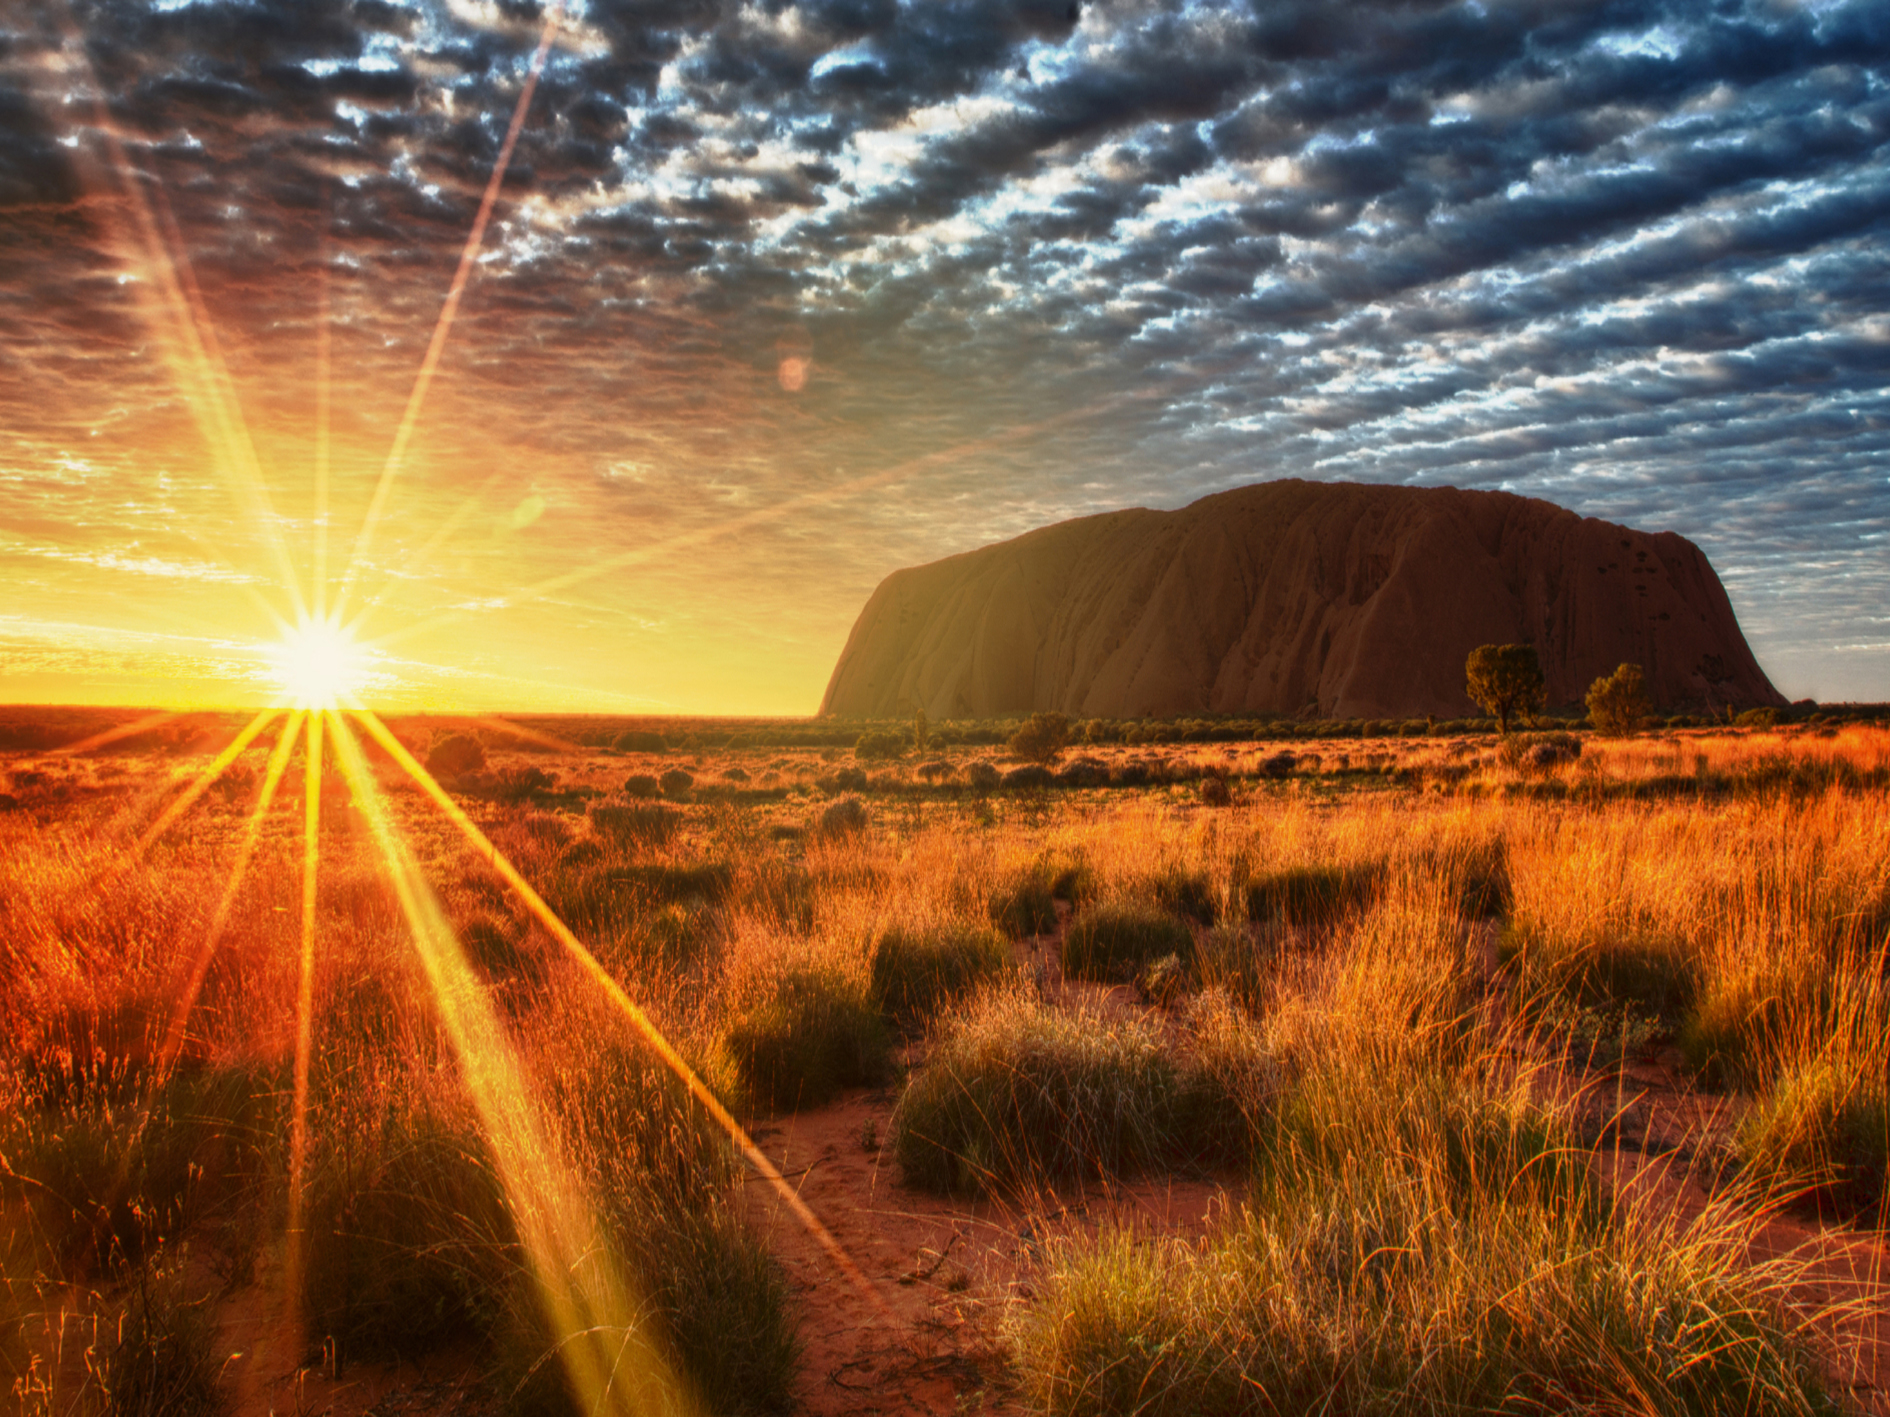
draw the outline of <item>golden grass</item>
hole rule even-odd
[[[1244,1217],[1201,1246],[1119,1233],[1063,1253],[1049,1288],[1013,1322],[1021,1373],[1042,1402],[1064,1411],[1131,1411],[1141,1393],[1173,1391],[1145,1410],[1210,1410],[1263,1371],[1281,1394],[1328,1391],[1343,1409],[1637,1400],[1672,1390],[1671,1411],[1742,1393],[1749,1410],[1817,1410],[1805,1321],[1784,1302],[1788,1273],[1750,1268],[1740,1247],[1765,1206],[1796,1200],[1867,1218],[1883,1201],[1890,1031],[1890,732],[1853,726],[1834,733],[1694,731],[1585,743],[1578,759],[1544,768],[1486,738],[1334,740],[1292,745],[1302,762],[1283,780],[1261,771],[1279,745],[1088,749],[1105,762],[1165,759],[1177,780],[1143,788],[984,794],[886,768],[864,833],[817,833],[831,763],[808,751],[668,756],[699,784],[668,841],[593,830],[576,789],[614,793],[626,759],[557,763],[562,795],[472,805],[488,835],[692,1062],[737,1102],[776,1107],[890,1076],[880,1013],[1026,1082],[1038,1083],[1059,1039],[1085,1079],[1045,1104],[1072,1112],[1072,1154],[1035,1157],[996,1118],[976,1156],[945,1140],[947,1184],[1002,1169],[1030,1183],[1256,1154]],[[0,1140],[6,1295],[0,1343],[21,1412],[46,1410],[74,1281],[100,1285],[90,1321],[115,1314],[188,1243],[225,1256],[279,1245],[287,1167],[280,1140],[299,955],[301,773],[286,774],[195,1000],[172,1075],[159,1045],[209,932],[263,764],[257,749],[236,764],[244,791],[213,790],[142,856],[126,850],[188,774],[135,759],[12,760],[23,806],[0,816],[0,1076],[11,1119]],[[666,1353],[727,1407],[783,1400],[794,1353],[792,1311],[775,1269],[731,1206],[731,1155],[484,863],[390,775],[383,782],[404,836],[463,941],[567,1163],[591,1177],[653,1299]],[[520,1374],[557,1338],[533,1328],[503,1197],[480,1185],[481,1143],[441,1014],[362,820],[342,796],[324,805],[310,1123],[319,1218],[394,1177],[391,1234],[438,1215],[431,1253],[439,1312],[493,1340]],[[1736,1098],[1719,1174],[1738,1182],[1694,1228],[1618,1206],[1572,1156],[1587,1128],[1565,1074],[1669,1041],[1698,1084]],[[1052,931],[1086,907],[1097,920],[1160,917],[1195,944],[1156,1009],[1102,1020],[1014,982],[974,1003],[959,997],[995,968],[994,899],[1020,883],[1042,885]],[[324,1294],[315,1316],[370,1354],[373,1305]],[[1696,1402],[1674,1324],[1726,1359]],[[717,1371],[715,1333],[736,1324],[758,1359],[735,1380]],[[1233,807],[1204,807],[1188,776],[1232,771]],[[1502,1393],[1476,1384],[1472,1351],[1501,1353]],[[1211,1085],[1223,1123],[1169,1106]],[[924,951],[957,939],[978,961],[947,969]],[[888,940],[914,974],[895,1005]],[[1149,1123],[1114,1155],[1097,1139]],[[97,1383],[62,1411],[107,1403]],[[552,1400],[513,1378],[519,1403]],[[929,1065],[908,1086],[943,1085]]]

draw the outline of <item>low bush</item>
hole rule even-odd
[[[872,959],[872,992],[876,1004],[903,1027],[923,1026],[944,1007],[1003,972],[1010,964],[1009,949],[1003,937],[991,928],[966,923],[921,929],[891,929],[878,940]]]
[[[861,985],[834,971],[815,967],[787,971],[772,980],[760,999],[731,1008],[717,1044],[723,1075],[753,1109],[775,1111],[823,1105],[845,1087],[876,1085],[886,1080],[891,1070],[891,1040],[884,1021]]]
[[[522,1264],[508,1206],[484,1142],[469,1119],[417,1102],[369,1110],[333,1122],[326,1153],[309,1178],[302,1299],[312,1344],[331,1340],[341,1362],[415,1357],[453,1340],[489,1338],[503,1314],[504,1297]]]
[[[612,746],[619,751],[628,752],[663,753],[667,751],[668,745],[664,735],[656,732],[631,730],[620,733],[613,739]]]
[[[695,786],[695,779],[692,774],[681,769],[670,769],[662,774],[658,780],[659,791],[666,797],[674,798],[686,795]]]
[[[1147,889],[1157,904],[1172,914],[1190,919],[1204,926],[1213,925],[1220,913],[1220,898],[1212,880],[1203,873],[1191,872],[1180,866],[1172,865],[1148,879]]]
[[[1031,763],[1046,765],[1055,761],[1070,741],[1072,724],[1067,715],[1055,712],[1044,712],[1033,715],[1010,736],[1006,745],[1013,754]]]
[[[432,745],[426,760],[427,771],[436,778],[455,778],[485,769],[487,759],[486,750],[482,742],[469,734],[451,733]]]
[[[213,1417],[224,1410],[226,1400],[216,1385],[221,1374],[216,1327],[207,1296],[193,1299],[186,1294],[182,1264],[146,1264],[140,1268],[104,1359],[100,1385],[108,1412],[115,1417]]]
[[[1816,1355],[1779,1279],[1748,1267],[1741,1222],[1724,1209],[1687,1219],[1660,1205],[1619,1204],[1588,1172],[1561,1117],[1531,1104],[1527,1083],[1369,1046],[1347,1054],[1315,1054],[1294,1064],[1264,1135],[1254,1203],[1205,1243],[1112,1231],[1067,1241],[1044,1268],[1046,1279],[1009,1328],[1027,1395],[1047,1412],[1148,1414],[1490,1412],[1525,1410],[1826,1413],[1839,1410],[1823,1390]]]
[[[1263,926],[1255,930],[1233,925],[1220,925],[1207,930],[1197,943],[1192,973],[1204,989],[1219,989],[1250,1012],[1260,1010],[1276,976],[1281,956],[1280,944],[1275,927]]]
[[[262,1167],[260,1148],[269,1126],[270,1084],[254,1072],[238,1069],[187,1069],[159,1079],[150,1068],[119,1061],[99,1064],[105,1078],[82,1066],[76,1082],[64,1079],[50,1102],[29,1093],[8,1101],[0,1127],[0,1200],[29,1219],[61,1276],[76,1280],[122,1272],[182,1233],[219,1200],[240,1194],[259,1179]]]
[[[1191,959],[1194,953],[1194,937],[1185,923],[1164,910],[1132,905],[1098,905],[1085,908],[1072,922],[1062,942],[1062,962],[1065,973],[1072,977],[1110,983],[1130,982],[1151,963],[1167,955]]]
[[[1183,1082],[1157,1031],[1142,1021],[1054,1009],[1024,992],[996,991],[979,997],[950,1022],[922,1070],[907,1086],[891,1121],[890,1145],[909,1183],[933,1191],[962,1191],[1138,1172],[1171,1155]]]
[[[661,781],[657,775],[646,773],[635,773],[625,779],[622,789],[627,796],[639,799],[654,799],[662,794]]]
[[[1330,925],[1369,906],[1382,890],[1385,869],[1377,863],[1362,863],[1345,866],[1298,866],[1253,876],[1246,881],[1243,893],[1249,919],[1255,922],[1275,921],[1298,926]]]
[[[855,757],[862,761],[883,761],[901,757],[907,752],[909,745],[905,734],[894,731],[870,731],[860,736],[854,747]]]
[[[1025,938],[1054,931],[1057,921],[1055,906],[1059,900],[1075,906],[1092,898],[1097,888],[1093,873],[1081,858],[1046,854],[1011,876],[989,897],[988,910],[992,922],[1013,938]]]
[[[680,829],[683,820],[681,811],[665,805],[652,803],[620,805],[597,804],[590,807],[589,816],[593,829],[601,836],[622,845],[635,846],[657,846],[671,841]]]

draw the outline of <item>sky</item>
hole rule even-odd
[[[270,647],[300,615],[339,614],[366,650],[362,695],[388,708],[786,714],[812,712],[856,614],[885,574],[1068,517],[1127,506],[1169,507],[1275,476],[1507,490],[1699,543],[1718,570],[1763,667],[1791,698],[1890,700],[1890,8],[1879,0],[1737,3],[1142,3],[1138,0],[577,1],[555,12],[532,0],[13,0],[0,10],[0,701],[261,704],[275,691]]]

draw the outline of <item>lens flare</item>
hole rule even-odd
[[[337,708],[353,700],[366,677],[366,658],[346,629],[334,620],[307,620],[285,634],[281,643],[273,648],[274,674],[290,706],[315,712]]]

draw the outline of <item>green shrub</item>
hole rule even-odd
[[[797,969],[781,974],[761,1000],[732,1009],[717,1045],[726,1074],[752,1107],[769,1111],[821,1106],[846,1087],[875,1085],[885,1081],[891,1070],[891,1040],[884,1022],[863,988],[839,973],[823,969]]]
[[[1005,939],[993,929],[964,923],[921,930],[893,929],[883,935],[874,950],[872,962],[872,992],[876,1003],[886,1014],[906,1027],[925,1023],[943,1007],[1006,970],[1011,960]]]
[[[1220,912],[1220,899],[1212,881],[1204,873],[1190,872],[1179,866],[1172,866],[1150,878],[1149,889],[1156,903],[1172,914],[1191,919],[1204,926],[1213,925]]]
[[[1504,1412],[1524,1410],[1819,1413],[1839,1410],[1822,1389],[1818,1364],[1778,1280],[1749,1270],[1739,1223],[1720,1212],[1692,1220],[1655,1206],[1629,1213],[1588,1173],[1561,1118],[1529,1104],[1525,1088],[1497,1092],[1471,1072],[1391,1065],[1389,1057],[1328,1054],[1292,1079],[1271,1126],[1253,1203],[1204,1243],[1111,1230],[1065,1242],[1044,1268],[1045,1279],[1009,1330],[1026,1393],[1040,1411],[1075,1414]]]
[[[661,780],[657,775],[648,773],[636,773],[628,776],[622,786],[623,792],[630,797],[640,799],[654,799],[662,794]]]
[[[1153,961],[1169,954],[1192,959],[1195,939],[1185,923],[1165,911],[1132,905],[1098,905],[1085,908],[1071,923],[1062,943],[1062,965],[1067,976],[1111,983],[1130,982]]]
[[[1329,925],[1368,906],[1382,890],[1384,867],[1373,862],[1344,866],[1298,866],[1249,877],[1243,890],[1249,919],[1257,923],[1271,921],[1298,926]]]
[[[684,796],[695,786],[694,775],[680,768],[673,768],[664,772],[658,780],[659,789],[663,796],[673,798]]]
[[[1094,875],[1081,859],[1045,855],[1008,879],[991,896],[988,905],[991,921],[1007,934],[1018,939],[1054,931],[1057,921],[1055,905],[1059,899],[1074,906],[1091,898],[1095,891]]]
[[[29,1094],[0,1116],[0,1199],[20,1206],[47,1247],[60,1274],[73,1279],[117,1272],[182,1234],[218,1199],[236,1194],[255,1181],[262,1166],[258,1148],[267,1132],[268,1088],[256,1074],[240,1069],[181,1070],[160,1081],[147,1068],[119,1059],[81,1067],[63,1079],[50,1106]]]
[[[1767,706],[1749,709],[1738,713],[1735,722],[1739,727],[1773,727],[1777,722],[1778,716],[1776,708]]]
[[[1173,1125],[1184,1086],[1156,1030],[1139,1021],[1053,1009],[1023,992],[995,992],[982,996],[953,1020],[899,1101],[890,1126],[890,1145],[909,1183],[933,1191],[957,1191],[1138,1172],[1164,1158],[1174,1149]]]
[[[1621,663],[1612,675],[1596,679],[1587,691],[1585,702],[1589,718],[1599,731],[1615,736],[1632,734],[1651,713],[1642,667],[1636,664]]]
[[[1048,764],[1054,761],[1071,740],[1071,722],[1065,714],[1054,712],[1033,714],[1007,741],[1006,747],[1015,755],[1031,763]]]
[[[312,1173],[308,1189],[303,1304],[312,1343],[332,1340],[341,1362],[417,1357],[453,1340],[489,1338],[502,1315],[505,1293],[522,1265],[511,1215],[485,1143],[470,1123],[421,1103],[336,1120],[326,1154]]]
[[[906,753],[908,746],[905,735],[895,731],[868,731],[858,739],[854,748],[854,754],[860,761],[880,761],[899,758]]]
[[[629,730],[618,734],[612,742],[612,746],[619,751],[631,752],[664,753],[669,749],[665,736],[658,732]]]

